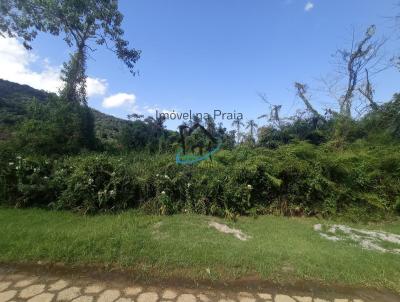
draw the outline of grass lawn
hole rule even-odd
[[[0,261],[16,263],[42,261],[89,265],[108,265],[133,268],[139,273],[156,273],[163,277],[184,277],[194,279],[226,280],[256,274],[262,279],[283,283],[301,280],[317,281],[326,284],[334,284],[392,289],[400,293],[400,255],[382,253],[363,250],[359,247],[345,242],[334,242],[323,239],[312,229],[315,223],[327,223],[316,219],[302,218],[288,218],[268,216],[255,218],[245,217],[235,223],[212,217],[188,215],[180,215],[165,217],[144,215],[131,211],[116,215],[81,216],[65,212],[55,212],[33,209],[22,210],[0,208]],[[253,237],[247,241],[240,241],[232,235],[224,234],[208,226],[210,220],[222,222],[239,229]],[[388,231],[400,234],[400,222],[371,225],[352,225],[359,227]]]

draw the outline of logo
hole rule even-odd
[[[176,155],[176,164],[194,164],[204,160],[208,159],[212,160],[212,155],[219,151],[222,145],[222,140],[216,138],[199,123],[197,122],[191,127],[184,125],[179,126],[180,142],[181,147],[178,151]],[[199,139],[192,142],[190,146],[188,145],[187,140],[195,131],[203,134],[207,141],[203,139]],[[196,155],[196,149],[199,152]],[[188,153],[189,150],[192,153]]]

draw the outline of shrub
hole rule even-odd
[[[3,165],[2,170],[2,176],[3,190],[4,201],[8,204],[18,207],[39,206],[46,206],[55,199],[56,192],[51,181],[52,167],[52,161],[44,158],[38,158],[16,156],[15,158],[9,160],[8,163]]]
[[[18,169],[11,166],[18,163],[15,159],[1,162],[2,172],[1,182],[8,204],[19,206],[39,206],[78,211],[84,213],[94,213],[140,207],[148,213],[158,214],[193,213],[223,216],[234,218],[238,215],[255,215],[273,213],[287,215],[356,216],[361,219],[361,215],[375,219],[398,209],[398,197],[400,193],[400,173],[397,161],[396,146],[367,145],[366,141],[360,140],[338,153],[335,147],[324,145],[318,146],[306,143],[294,143],[275,149],[239,147],[231,151],[225,150],[217,153],[212,161],[205,161],[193,166],[175,164],[173,154],[159,154],[135,153],[118,156],[106,154],[85,154],[53,160],[42,158],[22,158]]]
[[[54,176],[54,181],[62,188],[62,192],[58,200],[54,205],[57,209],[70,209],[86,213],[92,213],[106,211],[125,209],[129,207],[133,207],[137,202],[138,198],[136,188],[136,180],[128,172],[126,168],[126,163],[121,159],[116,160],[105,155],[92,155],[80,157],[69,158],[63,162],[58,166]]]

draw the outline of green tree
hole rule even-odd
[[[16,148],[21,151],[28,154],[45,154],[50,155],[70,153],[77,153],[83,144],[82,139],[83,136],[81,132],[84,128],[81,123],[84,121],[81,117],[82,112],[77,107],[70,103],[66,102],[58,97],[54,96],[47,102],[42,102],[34,99],[28,106],[28,116],[18,127],[16,134]]]
[[[246,129],[249,129],[249,132],[248,137],[249,141],[253,144],[255,143],[255,139],[254,138],[255,132],[258,127],[254,120],[250,120],[247,122]]]
[[[222,122],[220,122],[217,127],[216,131],[218,138],[222,140],[223,144],[223,147],[226,149],[233,149],[235,145],[235,141],[236,131],[234,130],[232,130],[228,132],[226,128],[224,127]]]
[[[241,137],[241,133],[240,129],[245,126],[241,119],[237,118],[232,122],[232,126],[236,128],[236,130],[237,142],[240,143]]]
[[[205,127],[208,132],[212,135],[215,136],[217,132],[216,125],[214,120],[209,114],[205,119]]]
[[[126,124],[122,129],[119,141],[123,147],[127,150],[144,150],[149,141],[150,137],[149,128],[144,122],[140,121],[134,121]]]
[[[0,34],[5,36],[22,38],[27,49],[31,49],[31,43],[36,37],[39,32],[45,32],[57,36],[61,35],[69,47],[75,47],[74,53],[70,55],[69,62],[64,64],[62,72],[62,79],[65,83],[61,93],[62,98],[77,105],[87,106],[86,89],[86,62],[88,50],[92,51],[95,45],[104,45],[115,53],[118,58],[123,61],[132,74],[136,74],[133,67],[140,56],[140,51],[129,47],[129,42],[123,38],[124,32],[121,26],[123,16],[118,9],[118,0],[33,0],[29,1],[23,0],[2,0],[0,7]],[[91,147],[94,140],[93,119],[88,109],[83,109],[81,115],[83,128],[81,132],[85,137],[85,145]]]
[[[129,47],[129,42],[123,39],[124,32],[121,26],[123,16],[118,9],[118,1],[114,0],[33,0],[29,1],[23,0],[2,0],[0,7],[0,32],[11,37],[18,37],[22,38],[27,49],[31,49],[31,43],[39,32],[46,32],[56,36],[62,35],[69,47],[76,47],[75,53],[71,55],[69,63],[64,65],[63,78],[66,84],[63,91],[68,100],[86,103],[85,85],[86,81],[86,65],[87,51],[92,49],[92,45],[104,45],[115,53],[126,65],[131,73],[135,74],[134,65],[140,56],[140,51]]]

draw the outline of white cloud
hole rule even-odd
[[[136,96],[133,94],[122,93],[118,93],[105,98],[102,103],[103,108],[113,108],[120,107],[126,105],[132,106],[133,107],[135,106]]]
[[[160,109],[157,105],[153,106],[149,106],[147,105],[143,107],[144,111],[147,113],[152,114],[152,115],[156,113],[156,111],[160,111]]]
[[[106,79],[92,78],[88,77],[87,80],[87,93],[89,97],[92,96],[101,96],[105,95],[108,87],[108,83]]]
[[[48,59],[42,59],[30,51],[26,50],[20,42],[14,38],[4,38],[0,37],[0,78],[21,84],[25,84],[35,88],[57,93],[62,88],[63,84],[60,78],[60,74],[61,66],[55,66],[50,64]],[[108,84],[105,79],[94,78],[88,77],[87,82],[87,91],[88,97],[99,95],[105,95]],[[40,65],[44,66],[39,70],[32,70],[32,64]]]
[[[146,105],[146,106],[143,107],[144,111],[144,112],[149,114],[154,115],[158,112],[159,113],[167,113],[169,114],[174,112],[174,113],[178,112],[177,110],[169,109],[163,109],[156,105],[151,107]]]
[[[40,72],[33,71],[30,67],[31,64],[39,61],[38,57],[25,49],[17,39],[0,38],[0,78],[22,84],[26,84],[38,89],[41,89],[52,92],[57,92],[62,85],[59,75],[60,67],[55,67],[50,65],[46,59],[41,62],[44,66]]]
[[[304,8],[305,11],[307,12],[311,11],[314,7],[314,4],[313,3],[309,1],[310,2],[307,2]]]
[[[34,87],[34,88],[56,93],[62,88],[63,84],[60,77],[61,66],[52,65],[48,58],[42,58],[31,51],[26,50],[18,39],[12,38],[6,38],[0,37],[0,79],[7,80],[21,84],[25,84]],[[146,106],[143,108],[139,108],[136,103],[136,98],[135,94],[119,93],[104,98],[102,104],[103,108],[115,108],[123,106],[127,106],[130,112],[144,112],[155,115],[156,110],[166,113],[172,111],[161,109],[156,105],[152,107]],[[107,95],[108,87],[108,81],[104,79],[93,77],[87,77],[87,93],[88,97],[101,96]]]

